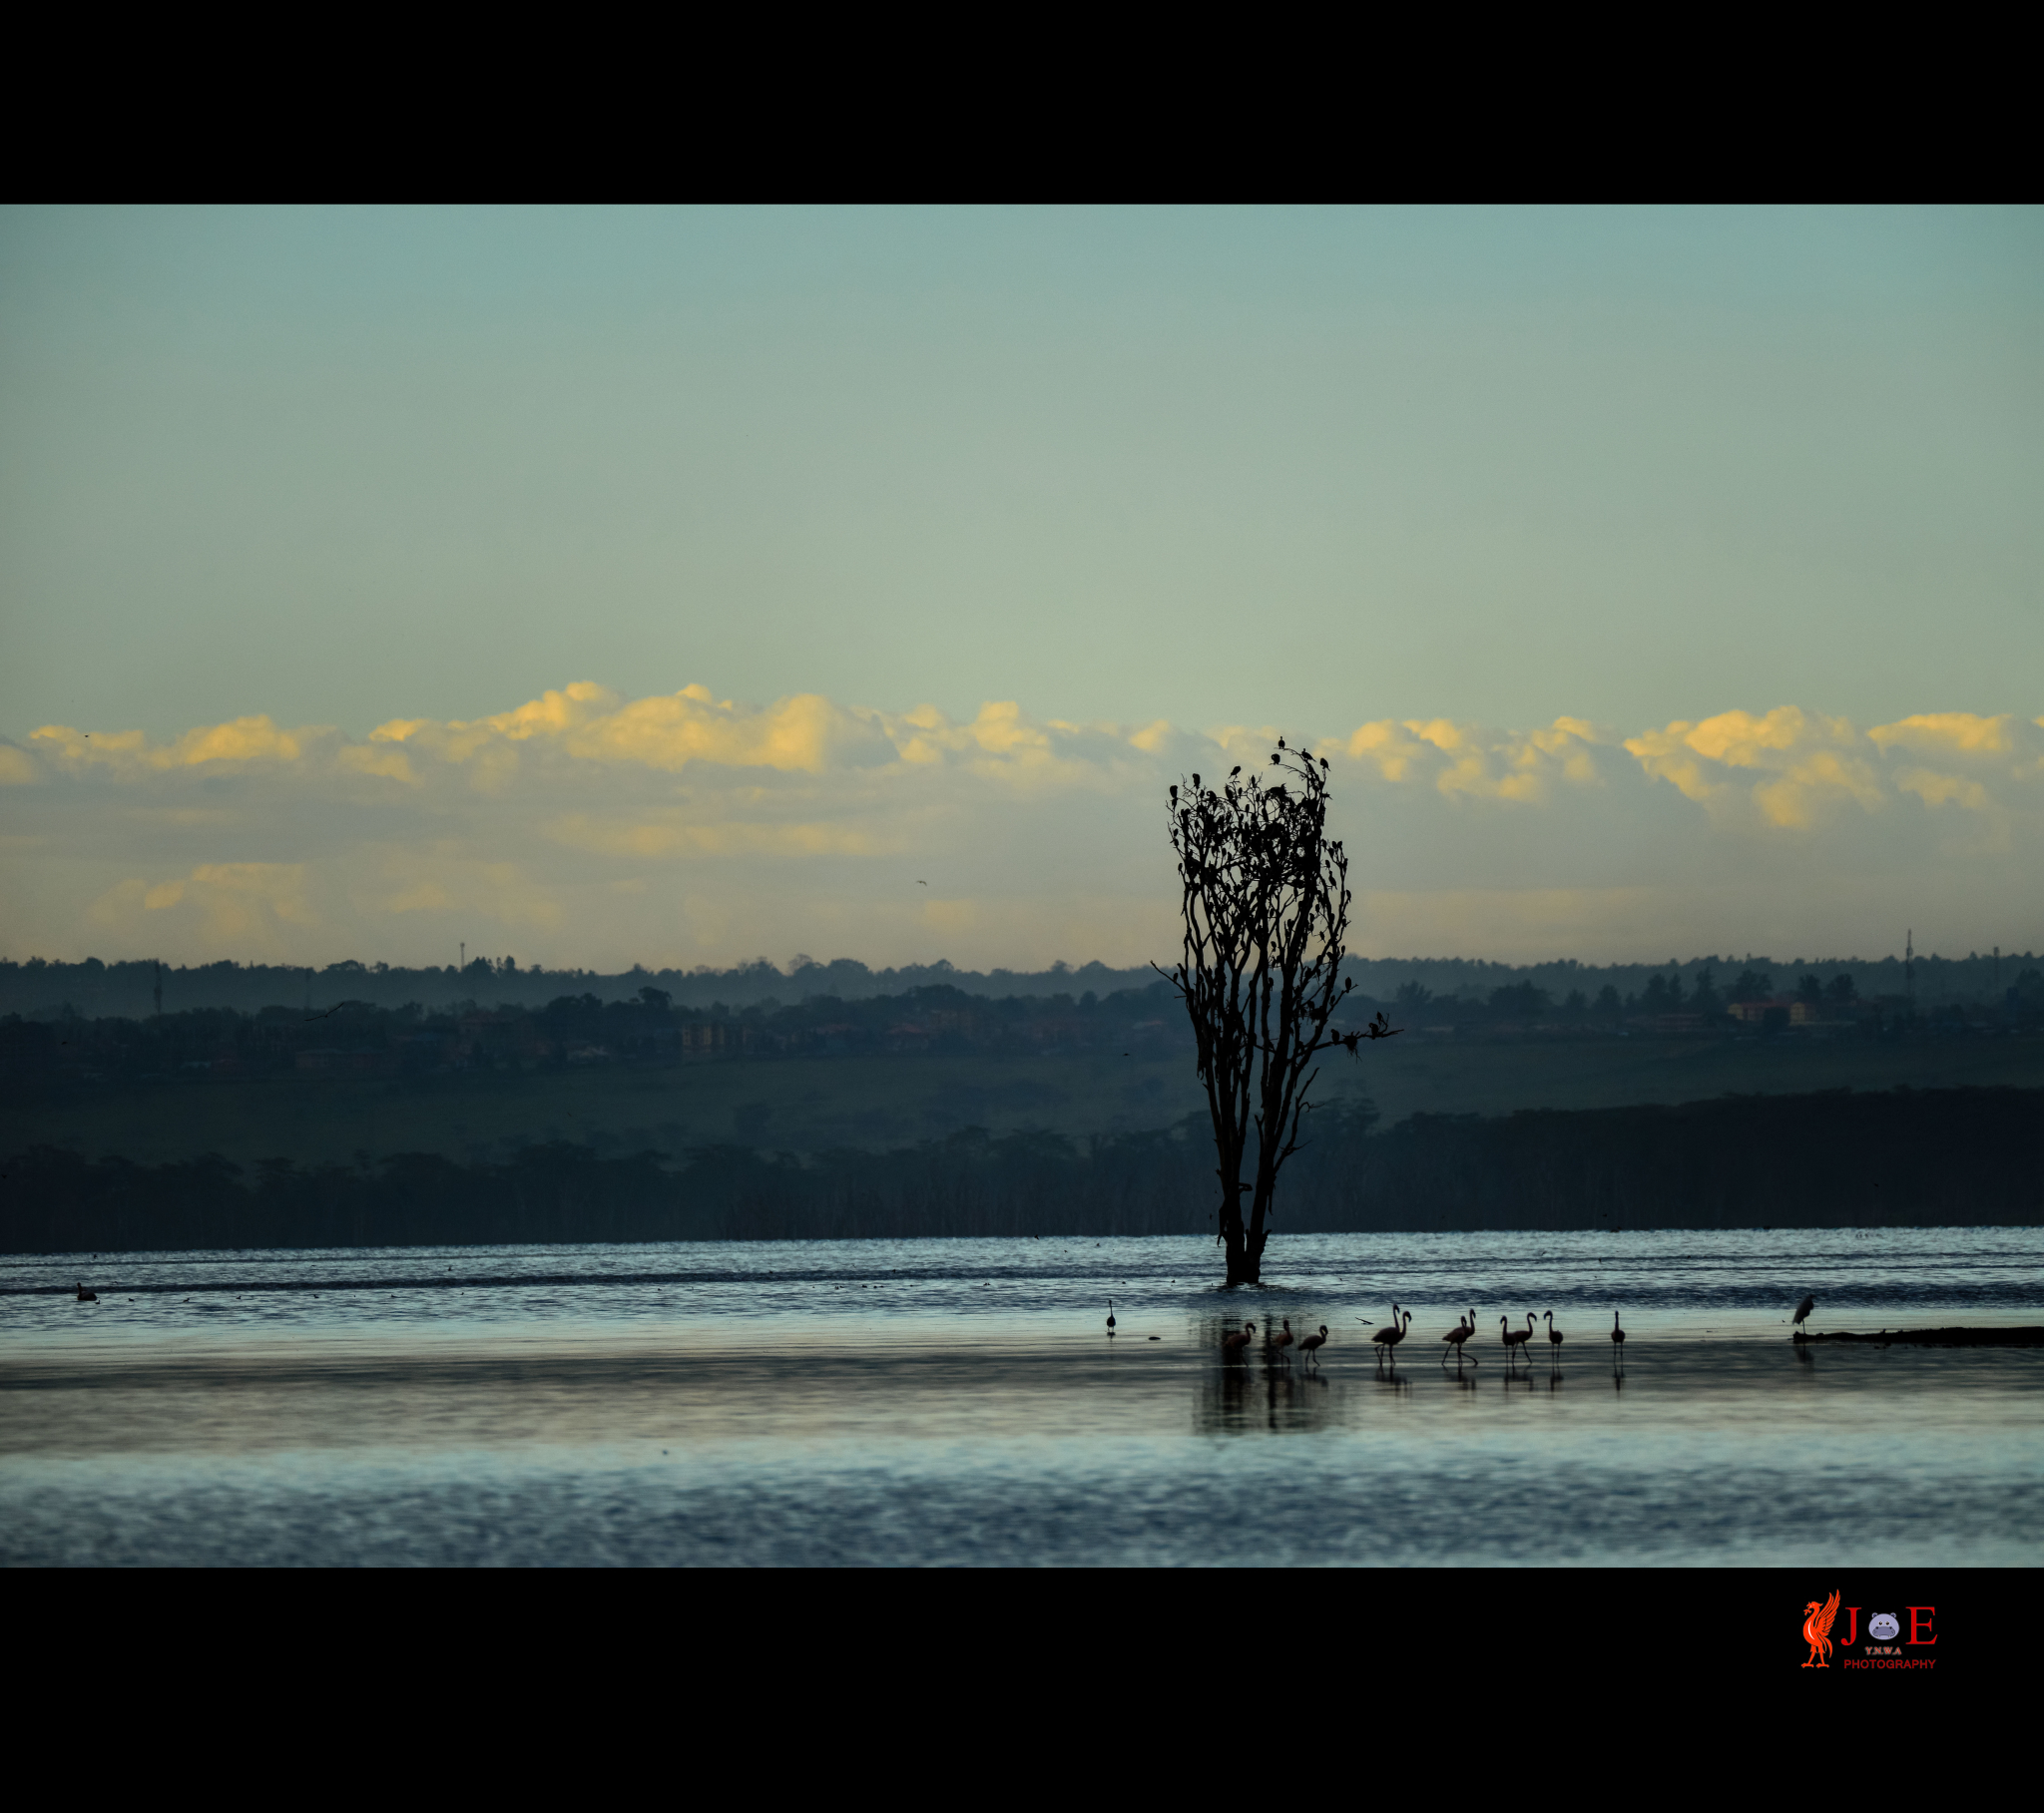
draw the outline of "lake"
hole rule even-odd
[[[2044,1229],[1274,1236],[1263,1289],[1217,1290],[1220,1253],[1204,1238],[905,1241],[428,1248],[0,1258],[0,1559],[11,1565],[2036,1565],[2044,1561],[2044,1350],[1793,1347],[1789,1308],[1814,1291],[1816,1330],[2044,1323]],[[1244,1320],[1331,1331],[1319,1362],[1220,1351],[1224,1326]],[[1507,1361],[1497,1318],[1550,1311],[1567,1338],[1556,1354],[1541,1322],[1524,1360]],[[1369,1343],[1394,1298],[1414,1312],[1410,1336],[1386,1366]],[[1458,1370],[1437,1337],[1473,1308],[1480,1328]],[[1620,1370],[1606,1335],[1617,1308],[1629,1334]]]

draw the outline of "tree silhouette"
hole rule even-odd
[[[1171,787],[1170,835],[1182,882],[1183,951],[1179,964],[1164,974],[1181,995],[1192,1023],[1214,1131],[1221,1192],[1217,1231],[1226,1248],[1228,1285],[1259,1282],[1278,1171],[1299,1146],[1298,1134],[1320,1052],[1337,1044],[1353,1055],[1361,1042],[1392,1036],[1383,1013],[1360,1032],[1329,1031],[1328,1020],[1354,984],[1338,976],[1351,900],[1344,847],[1326,838],[1327,763],[1303,750],[1287,751],[1281,737],[1269,761],[1276,774],[1244,776],[1240,766],[1217,788],[1192,775],[1190,787]]]

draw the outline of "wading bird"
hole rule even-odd
[[[1804,1296],[1793,1312],[1792,1323],[1797,1328],[1812,1311],[1815,1303],[1813,1293]]]
[[[1117,1321],[1113,1311],[1113,1299],[1108,1300],[1109,1313],[1106,1320],[1106,1328],[1109,1338],[1114,1338],[1117,1325]]]
[[[1288,1318],[1283,1318],[1281,1332],[1271,1339],[1271,1347],[1282,1357],[1284,1350],[1293,1344],[1294,1338],[1289,1328]]]
[[[76,1285],[76,1302],[93,1302],[98,1300],[96,1292],[89,1290],[80,1281]]]
[[[1554,1360],[1558,1364],[1560,1349],[1565,1338],[1562,1332],[1556,1329],[1553,1324],[1553,1312],[1544,1312],[1548,1327],[1547,1336]]]
[[[1301,1352],[1310,1363],[1316,1364],[1316,1351],[1328,1340],[1328,1331],[1326,1325],[1320,1325],[1317,1333],[1304,1336],[1299,1344]]]
[[[1240,1358],[1255,1332],[1254,1321],[1246,1321],[1242,1330],[1229,1332],[1224,1338],[1222,1344],[1226,1358]]]
[[[1613,1344],[1614,1361],[1621,1359],[1626,1338],[1626,1333],[1620,1325],[1620,1312],[1614,1311],[1614,1326],[1610,1334],[1610,1339]]]
[[[1398,1311],[1400,1320],[1379,1329],[1373,1338],[1380,1362],[1388,1352],[1392,1355],[1394,1363],[1394,1347],[1405,1337],[1411,1318],[1411,1312]]]
[[[1523,1348],[1531,1334],[1536,1318],[1528,1311],[1526,1330],[1516,1330],[1512,1328],[1508,1317],[1501,1317],[1502,1338],[1508,1354],[1508,1366],[1513,1353]]]
[[[1444,1344],[1440,1362],[1444,1367],[1447,1350],[1450,1345],[1456,1353],[1459,1367],[1462,1357],[1464,1344],[1476,1330],[1473,1308],[1467,1314],[1466,1319],[1459,1321],[1456,1328],[1440,1337]]]

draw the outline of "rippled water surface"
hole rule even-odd
[[[354,1250],[0,1259],[0,1558],[12,1563],[2028,1563],[2044,1562],[2044,1349],[1792,1348],[1789,1306],[1812,1290],[1817,1330],[2044,1323],[2044,1230],[1305,1237],[1275,1239],[1262,1290],[1216,1291],[1217,1251],[1199,1239],[955,1241]],[[1551,1310],[1566,1340],[1508,1364],[1497,1318]],[[1319,1364],[1265,1353],[1261,1329],[1287,1318],[1295,1332],[1330,1330]],[[1387,1367],[1369,1345],[1395,1298],[1414,1312],[1410,1336]],[[1440,1364],[1440,1334],[1473,1308],[1481,1330],[1461,1367]],[[1223,1326],[1251,1317],[1261,1330],[1245,1364],[1223,1361]],[[1606,1333],[1617,1308],[1629,1333],[1620,1371]]]

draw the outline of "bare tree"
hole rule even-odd
[[[1170,837],[1181,874],[1184,939],[1181,963],[1163,974],[1179,991],[1191,1019],[1214,1128],[1221,1192],[1218,1233],[1226,1247],[1228,1284],[1259,1282],[1278,1171],[1296,1149],[1320,1051],[1338,1045],[1354,1055],[1360,1043],[1393,1035],[1382,1013],[1360,1031],[1329,1031],[1329,1019],[1354,984],[1339,976],[1351,899],[1343,846],[1326,838],[1327,763],[1303,750],[1287,751],[1281,737],[1270,760],[1277,773],[1245,777],[1240,766],[1217,788],[1192,775],[1190,787],[1172,786]]]

